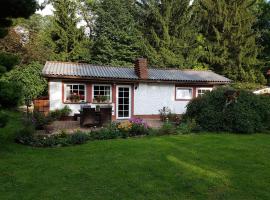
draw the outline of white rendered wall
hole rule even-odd
[[[49,93],[50,107],[50,111],[57,110],[55,109],[60,109],[67,105],[72,111],[70,115],[73,116],[74,114],[78,114],[80,113],[80,109],[82,105],[91,105],[91,107],[95,108],[97,104],[86,103],[80,104],[64,104],[62,100],[62,81],[60,80],[50,80],[49,85]],[[113,103],[111,104],[112,108],[112,115],[115,115],[114,108],[115,108],[115,104]]]
[[[49,93],[50,107],[50,111],[63,108],[66,105],[70,106],[69,107],[72,111],[71,115],[78,114],[80,109],[81,104],[65,104],[62,101],[62,84],[61,80],[54,80],[49,82]]]
[[[161,83],[163,84],[140,83],[142,84],[139,84],[136,90],[134,90],[134,115],[154,115],[159,114],[159,110],[163,108],[164,107],[169,107],[173,113],[182,114],[186,111],[186,105],[187,105],[189,101],[176,101],[175,98],[175,85],[173,84],[167,84]]]

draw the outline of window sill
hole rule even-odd
[[[65,104],[87,104],[89,102],[62,102]]]
[[[175,101],[188,101],[192,100],[192,98],[190,99],[175,99]]]

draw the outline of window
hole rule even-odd
[[[65,84],[65,102],[72,103],[86,102],[86,88],[85,84]]]
[[[192,93],[193,89],[192,91],[192,88],[186,88],[176,87],[176,100],[188,100],[192,99],[193,94]]]
[[[208,92],[212,91],[212,88],[197,88],[196,96],[199,97],[203,96],[206,92]]]
[[[93,102],[96,103],[107,103],[111,102],[111,85],[93,85]]]

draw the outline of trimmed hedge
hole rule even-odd
[[[250,133],[261,132],[265,131],[270,130],[270,97],[256,95],[250,92],[242,90],[239,90],[240,94],[236,101],[226,106],[226,99],[225,92],[229,90],[228,88],[220,88],[200,97],[195,99],[190,102],[187,106],[187,110],[184,116],[184,120],[191,119],[195,119],[196,123],[204,130],[209,131],[224,131],[240,133]]]

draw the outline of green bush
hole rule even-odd
[[[76,132],[70,136],[69,140],[70,142],[70,144],[82,144],[86,143],[89,139],[89,136],[86,134],[80,131],[78,131]]]
[[[176,128],[177,133],[182,134],[187,134],[192,132],[193,131],[195,132],[200,130],[200,128],[197,124],[195,120],[194,119],[192,120],[188,120],[185,122],[183,122],[178,126]]]
[[[158,133],[158,135],[167,135],[176,134],[176,128],[173,124],[169,122],[165,122],[159,130]]]
[[[18,143],[29,145],[33,145],[35,142],[34,138],[34,134],[35,130],[33,126],[29,125],[26,126],[19,130],[15,133],[15,141]]]
[[[266,96],[258,96],[248,91],[240,90],[240,94],[236,101],[232,101],[230,104],[226,105],[226,99],[225,92],[228,91],[228,88],[220,88],[216,90],[201,97],[195,99],[190,102],[187,107],[187,111],[183,119],[187,120],[194,119],[199,126],[204,130],[209,131],[226,131],[240,133],[252,133],[265,131],[270,129],[270,98]]]
[[[0,111],[0,128],[1,128],[5,127],[8,122],[9,118],[8,120],[8,115],[6,114],[2,111]]]
[[[44,126],[50,124],[53,120],[53,119],[50,115],[46,116],[45,117],[44,113],[38,112],[34,112],[33,115],[33,122],[35,126],[35,127],[37,130],[41,130],[44,129]]]
[[[17,106],[18,106],[22,99],[22,95],[23,97],[21,90],[21,86],[19,85],[15,82],[8,82],[0,80],[0,106],[7,108],[13,108]]]
[[[112,123],[106,127],[102,128],[101,129],[97,131],[93,131],[90,133],[91,137],[91,139],[95,140],[99,140],[114,139],[120,137],[126,137],[126,134],[120,131],[117,127],[117,123]]]
[[[66,105],[65,107],[61,109],[57,109],[53,111],[50,112],[50,116],[55,120],[60,120],[65,117],[69,116],[71,112],[71,109]]]

